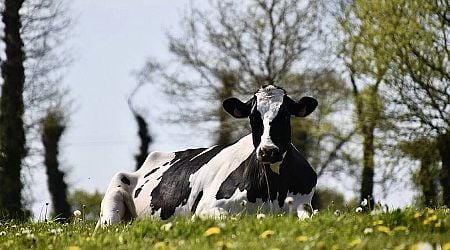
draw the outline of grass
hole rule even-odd
[[[18,222],[12,221],[0,222],[0,249],[23,249],[27,248],[46,249],[163,249],[219,249],[224,248],[247,249],[420,249],[420,244],[429,244],[438,249],[450,250],[450,214],[448,209],[432,209],[416,210],[408,207],[407,209],[372,215],[365,213],[357,213],[352,211],[344,212],[338,216],[332,211],[323,211],[309,220],[300,221],[291,216],[283,215],[267,215],[262,219],[257,219],[255,215],[240,215],[219,220],[198,220],[192,221],[188,218],[177,218],[167,221],[157,221],[141,220],[126,224],[116,225],[94,232],[95,222],[76,222],[65,224],[61,224],[53,222]]]

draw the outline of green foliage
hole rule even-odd
[[[243,215],[230,217],[220,220],[202,220],[198,219],[193,221],[189,218],[175,218],[169,221],[150,221],[146,220],[136,221],[130,224],[121,224],[98,230],[94,233],[94,222],[68,224],[19,222],[14,221],[0,222],[0,249],[23,249],[27,248],[44,249],[150,249],[213,249],[217,248],[248,249],[348,249],[354,248],[359,249],[416,249],[420,242],[426,242],[434,247],[440,246],[443,250],[450,248],[450,217],[443,209],[435,210],[424,210],[406,209],[373,215],[351,212],[343,212],[337,217],[333,211],[320,213],[310,220],[300,221],[291,216],[267,216],[263,219],[257,220],[254,215]]]
[[[346,204],[345,199],[343,194],[339,192],[329,188],[319,188],[315,190],[314,195],[312,202],[312,206],[314,209],[318,209],[320,211],[328,209],[330,209],[334,212],[334,209],[338,209],[342,210],[346,208]]]
[[[72,210],[78,210],[82,212],[82,216],[87,220],[97,220],[100,214],[100,205],[103,198],[103,194],[97,191],[90,193],[83,190],[78,189],[70,193],[68,197],[68,200],[72,207]]]

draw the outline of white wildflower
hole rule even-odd
[[[360,213],[364,210],[360,207],[358,207],[354,210],[358,213]]]
[[[341,214],[340,210],[335,210],[334,215],[336,216],[340,216]]]
[[[26,235],[26,238],[30,240],[35,240],[35,235],[31,233],[30,233]]]
[[[416,244],[415,245],[415,249],[420,250],[432,250],[434,249],[432,245],[428,242],[420,242]]]
[[[363,208],[364,207],[368,205],[368,200],[367,199],[363,199],[360,204]]]
[[[290,196],[289,196],[285,198],[284,203],[289,206],[292,205],[293,201],[294,203],[294,198]]]
[[[6,232],[5,231],[1,231],[0,234],[0,236],[2,236],[6,235]]]
[[[314,209],[312,212],[312,215],[318,215],[319,213],[318,209]]]
[[[62,233],[62,229],[60,228],[55,228],[57,229],[52,229],[51,228],[50,233],[54,235],[58,235]]]
[[[160,228],[161,230],[166,231],[170,231],[173,225],[170,221],[169,223],[163,224]]]
[[[267,216],[266,215],[262,213],[258,213],[260,214],[257,214],[256,218],[257,216],[257,219],[263,219]]]
[[[365,234],[369,234],[373,233],[373,229],[371,228],[365,228],[363,232]]]
[[[81,216],[81,211],[79,210],[75,210],[73,213],[74,216],[77,217]]]

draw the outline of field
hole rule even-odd
[[[450,250],[450,216],[449,209],[427,209],[417,210],[409,208],[382,213],[358,213],[354,211],[336,212],[332,210],[320,212],[311,219],[302,222],[289,215],[260,216],[248,215],[244,214],[225,218],[221,220],[197,219],[193,221],[188,218],[177,218],[167,221],[156,221],[142,220],[101,229],[94,233],[95,223],[81,221],[63,224],[52,222],[28,222],[4,221],[0,223],[0,249],[23,249],[27,248],[44,249],[162,249],[219,249],[223,248],[238,249],[439,249]]]

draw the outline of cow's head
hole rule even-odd
[[[236,98],[232,98],[226,99],[223,103],[223,107],[228,113],[237,118],[242,118],[249,117],[252,130],[253,139],[253,143],[256,149],[257,159],[262,162],[267,163],[274,163],[282,161],[291,142],[290,116],[304,117],[312,113],[318,104],[314,98],[310,97],[303,97],[297,102],[293,101],[286,93],[283,89],[272,85],[268,85],[258,90],[250,100],[245,103]]]

